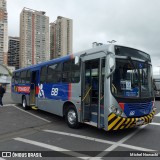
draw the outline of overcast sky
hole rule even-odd
[[[8,24],[9,36],[19,36],[19,21],[20,13],[24,7],[34,9],[40,11],[45,11],[47,16],[50,18],[50,22],[54,22],[58,16],[62,16],[73,19],[73,51],[75,52],[84,50],[92,47],[92,42],[98,41],[96,42],[106,43],[110,40],[116,40],[118,44],[126,45],[132,47],[145,51],[151,55],[152,61],[154,67],[154,72],[159,73],[160,69],[155,67],[160,66],[160,0],[7,0]]]

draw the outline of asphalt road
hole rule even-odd
[[[153,123],[148,125],[132,129],[119,131],[110,132],[106,132],[93,127],[87,125],[83,125],[80,129],[70,129],[65,123],[63,118],[56,116],[52,114],[41,111],[30,110],[28,111],[24,111],[21,106],[14,104],[10,97],[10,93],[6,93],[3,99],[4,103],[4,107],[0,108],[0,151],[3,151],[3,158],[0,158],[0,160],[9,159],[22,159],[16,157],[27,156],[36,156],[32,154],[29,155],[27,154],[32,152],[37,153],[37,156],[44,156],[46,157],[41,159],[97,159],[114,159],[119,160],[126,159],[152,159],[156,160],[160,159],[159,157],[144,157],[142,150],[146,153],[151,153],[152,150],[154,154],[160,152],[160,113],[160,101],[156,101],[155,105],[157,108],[155,117]],[[4,156],[10,156],[10,153],[17,158],[8,158]],[[132,157],[132,153],[138,153]],[[34,158],[25,158],[28,159],[36,159]],[[13,153],[17,151],[17,155]],[[139,154],[139,158],[135,156]],[[53,152],[58,151],[60,152]]]

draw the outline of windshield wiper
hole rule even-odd
[[[136,74],[137,74],[138,77],[137,71],[138,73],[138,70],[135,66],[132,59],[130,59],[132,58],[128,56],[128,59],[131,63],[134,69],[137,70]]]

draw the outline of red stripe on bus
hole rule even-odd
[[[68,95],[68,100],[71,100],[71,94],[72,86],[73,85],[69,84]]]
[[[32,65],[36,64],[35,63],[34,58],[35,60],[35,16],[33,13],[32,20]]]
[[[36,86],[36,95],[39,94],[40,88],[39,90],[39,86]]]
[[[71,54],[70,57],[70,59],[74,59],[74,54]]]

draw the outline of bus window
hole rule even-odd
[[[80,79],[80,69],[79,65],[75,65],[74,62],[74,60],[70,61],[64,62],[63,66],[62,81],[62,82],[73,83],[78,83]]]
[[[20,76],[21,80],[21,83],[24,84],[25,84],[26,80],[26,71],[22,71],[21,74],[21,78]]]
[[[18,73],[15,73],[15,84],[18,84],[20,79],[20,72],[16,72]]]
[[[12,78],[12,83],[16,82],[15,81],[15,73],[13,73]]]
[[[73,59],[71,62],[71,82],[74,83],[78,83],[80,80],[80,66],[75,64]]]
[[[57,64],[55,64],[48,66],[47,72],[48,70],[47,74],[48,72],[47,77],[47,83],[56,83],[61,82],[61,63]]]
[[[45,66],[41,68],[40,77],[40,83],[42,83],[42,84],[46,82],[47,71],[47,67]]]
[[[30,70],[28,70],[26,76],[26,83],[29,84],[30,82]]]

